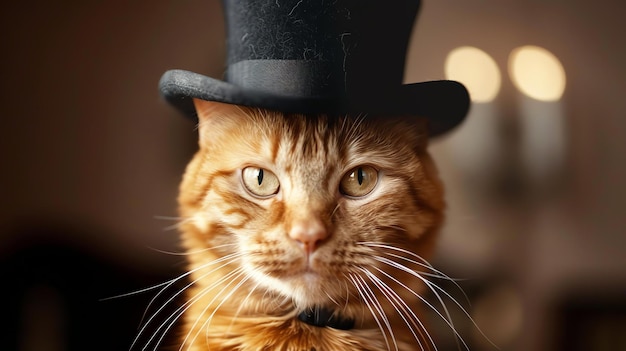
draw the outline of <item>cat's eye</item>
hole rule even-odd
[[[361,197],[370,193],[376,185],[378,181],[378,172],[374,167],[363,165],[354,168],[344,175],[340,182],[340,192],[345,195],[353,197]]]
[[[242,176],[243,182],[247,190],[252,194],[259,197],[268,197],[277,193],[280,185],[277,176],[273,173],[265,169],[257,167],[245,167],[242,172]]]

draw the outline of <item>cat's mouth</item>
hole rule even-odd
[[[355,323],[354,319],[341,317],[341,316],[331,309],[315,306],[298,314],[297,318],[301,321],[307,324],[318,327],[328,327],[336,329],[345,330],[353,329]]]

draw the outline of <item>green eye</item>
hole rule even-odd
[[[242,176],[243,182],[247,190],[253,195],[260,197],[268,197],[274,195],[278,192],[280,184],[275,174],[265,169],[257,167],[247,167],[242,170]]]
[[[370,193],[376,185],[378,181],[378,171],[374,168],[370,166],[358,166],[346,173],[340,181],[340,192],[343,194],[354,197],[361,197]]]

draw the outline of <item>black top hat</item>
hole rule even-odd
[[[464,86],[455,81],[437,81],[403,84],[406,51],[414,21],[420,5],[420,0],[394,0],[390,2],[370,0],[223,0],[227,31],[227,67],[223,81],[187,71],[177,70],[167,71],[161,78],[160,89],[167,100],[189,116],[196,117],[192,98],[306,114],[361,113],[428,117],[431,136],[440,134],[460,124],[469,109],[469,96]]]

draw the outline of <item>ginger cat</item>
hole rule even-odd
[[[297,115],[194,99],[199,121],[199,150],[188,166],[180,188],[179,205],[183,246],[187,252],[189,285],[184,288],[185,300],[170,320],[181,318],[179,348],[190,351],[255,350],[314,351],[357,350],[435,350],[435,344],[420,316],[424,293],[433,289],[426,277],[445,277],[426,261],[432,252],[444,211],[443,189],[426,148],[428,140],[426,120],[413,117]],[[158,333],[168,332],[162,325]]]

